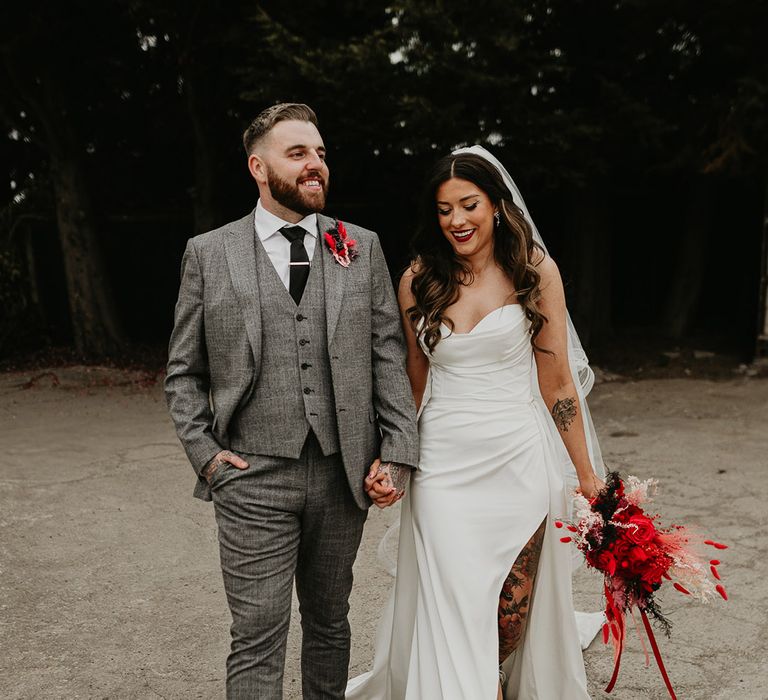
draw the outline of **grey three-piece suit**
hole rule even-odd
[[[194,496],[214,502],[225,588],[233,618],[231,651],[227,663],[228,698],[280,698],[294,575],[299,598],[303,629],[302,660],[304,698],[342,698],[349,658],[348,598],[352,583],[352,568],[369,504],[362,481],[375,457],[416,466],[418,453],[414,405],[404,366],[405,353],[398,309],[383,255],[376,234],[347,223],[348,238],[356,240],[359,255],[346,269],[335,261],[322,236],[335,222],[319,214],[319,234],[302,300],[295,304],[255,233],[253,214],[189,240],[182,264],[182,278],[169,354],[166,395],[179,438],[198,477]],[[244,471],[230,466],[213,474],[211,486],[199,472],[223,448],[241,454],[251,466]]]

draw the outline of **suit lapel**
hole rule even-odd
[[[224,237],[225,252],[231,280],[242,311],[247,335],[252,348],[255,365],[255,375],[259,375],[261,350],[261,323],[260,296],[257,278],[257,267],[256,262],[254,213],[252,212],[242,219],[233,223]]]
[[[334,227],[335,223],[333,219],[323,215],[318,215],[318,234],[317,249],[314,257],[321,256],[323,270],[328,342],[330,348],[338,322],[343,298],[344,286],[347,275],[347,270],[336,262],[328,248],[323,234]]]

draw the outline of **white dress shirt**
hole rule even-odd
[[[318,233],[317,213],[312,213],[296,224],[285,221],[266,210],[259,199],[256,208],[254,218],[255,230],[283,284],[289,290],[290,274],[290,241],[283,236],[280,229],[286,226],[298,226],[304,228],[308,235],[304,235],[304,245],[307,252],[308,259],[312,261]]]

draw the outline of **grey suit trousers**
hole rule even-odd
[[[303,696],[306,700],[343,699],[346,684],[350,650],[349,599],[353,579],[352,570],[367,514],[355,504],[339,454],[324,457],[311,430],[298,460],[240,453],[251,467],[241,471],[231,466],[216,474],[211,489],[219,532],[220,555],[225,589],[232,616],[231,651],[227,660],[227,699],[272,700],[282,698],[283,676],[294,576],[296,583],[303,632],[301,660]]]

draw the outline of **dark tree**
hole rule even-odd
[[[101,252],[100,227],[89,176],[89,156],[98,146],[94,135],[105,130],[97,121],[103,119],[105,103],[119,99],[119,50],[131,38],[128,32],[115,32],[116,22],[112,15],[105,16],[89,3],[71,3],[39,2],[23,9],[19,6],[6,10],[0,42],[2,46],[2,91],[8,100],[1,114],[7,127],[31,142],[39,151],[41,179],[51,185],[65,273],[74,344],[81,355],[104,356],[115,351],[123,338]]]
[[[180,156],[175,176],[184,183],[192,206],[193,233],[202,233],[221,224],[228,179],[227,167],[232,167],[234,153],[241,154],[237,136],[246,118],[241,115],[242,104],[238,95],[237,73],[246,69],[256,80],[268,71],[255,69],[252,65],[245,66],[245,56],[255,37],[249,30],[248,15],[259,10],[257,4],[246,2],[221,3],[199,0],[191,3],[178,0],[164,0],[153,2],[138,1],[130,2],[132,19],[136,24],[148,70],[156,82],[156,92],[166,98],[166,111],[158,132],[175,146]],[[189,172],[183,171],[189,163]]]
[[[125,0],[104,4],[41,1],[6,8],[0,34],[0,115],[7,137],[0,154],[10,161],[9,179],[0,191],[0,257],[14,282],[0,291],[18,318],[36,306],[43,326],[46,314],[37,289],[36,254],[29,232],[55,231],[59,239],[74,343],[81,354],[110,354],[123,338],[115,303],[132,335],[153,323],[145,337],[163,337],[170,322],[178,259],[187,236],[215,227],[252,207],[257,193],[246,171],[239,135],[256,112],[278,101],[306,101],[318,111],[332,171],[329,213],[378,229],[394,272],[405,264],[426,169],[457,144],[484,143],[510,168],[564,272],[574,318],[584,338],[594,344],[639,317],[676,338],[695,331],[720,279],[741,251],[729,250],[723,234],[724,196],[758,199],[757,189],[768,191],[768,64],[765,54],[766,3],[759,0],[702,4],[688,0],[523,0],[440,1],[324,0],[302,5],[271,0],[218,3],[207,0]],[[761,329],[768,334],[764,272]],[[740,268],[757,277],[756,263],[748,259]],[[745,299],[734,281],[727,293]],[[739,222],[742,242],[749,216]]]

